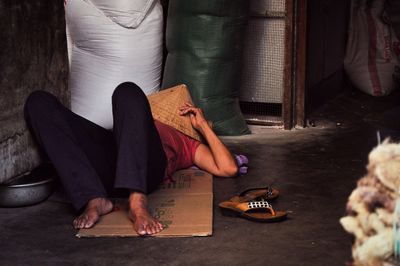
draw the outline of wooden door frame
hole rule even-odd
[[[284,82],[283,99],[282,114],[284,129],[289,130],[295,127],[305,127],[306,123],[305,110],[305,86],[306,52],[307,18],[307,0],[286,0],[286,6],[285,40],[284,67]]]

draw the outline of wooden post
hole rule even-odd
[[[296,96],[295,103],[295,126],[305,127],[306,123],[305,104],[305,97],[306,61],[306,52],[307,48],[306,44],[307,36],[307,0],[297,0],[296,17],[297,17],[296,22],[296,56],[295,83],[295,92]]]
[[[284,78],[283,99],[282,114],[284,126],[284,129],[289,130],[293,127],[293,79],[293,56],[294,40],[293,35],[294,31],[294,25],[293,21],[294,13],[294,2],[297,0],[286,0],[286,11],[285,34],[285,41],[284,64]]]
[[[283,115],[284,129],[289,130],[296,126],[305,127],[305,98],[306,58],[307,8],[307,0],[286,0],[286,11],[285,44],[285,55],[284,78],[283,107]]]

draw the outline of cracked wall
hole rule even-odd
[[[64,104],[69,105],[69,93],[67,87],[68,65],[67,50],[65,34],[65,22],[63,0],[24,0],[20,1],[6,0],[0,0],[0,7],[0,144],[0,183],[7,181],[32,169],[40,163],[38,150],[26,126],[22,112],[24,103],[30,92],[40,89],[49,91],[56,95]]]

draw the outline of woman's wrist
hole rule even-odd
[[[205,120],[201,120],[203,121],[198,122],[198,130],[203,131],[205,129],[209,128],[209,125],[207,121]]]
[[[213,136],[216,136],[209,122],[207,121],[206,120],[198,130],[201,134],[206,140],[207,142],[211,139],[209,138],[213,138]]]

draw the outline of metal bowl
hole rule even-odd
[[[53,190],[53,186],[55,174],[53,169],[47,165],[38,167],[31,172],[15,179],[11,182],[4,184],[0,184],[0,207],[19,207],[33,205],[41,202],[48,198],[52,194]]]

